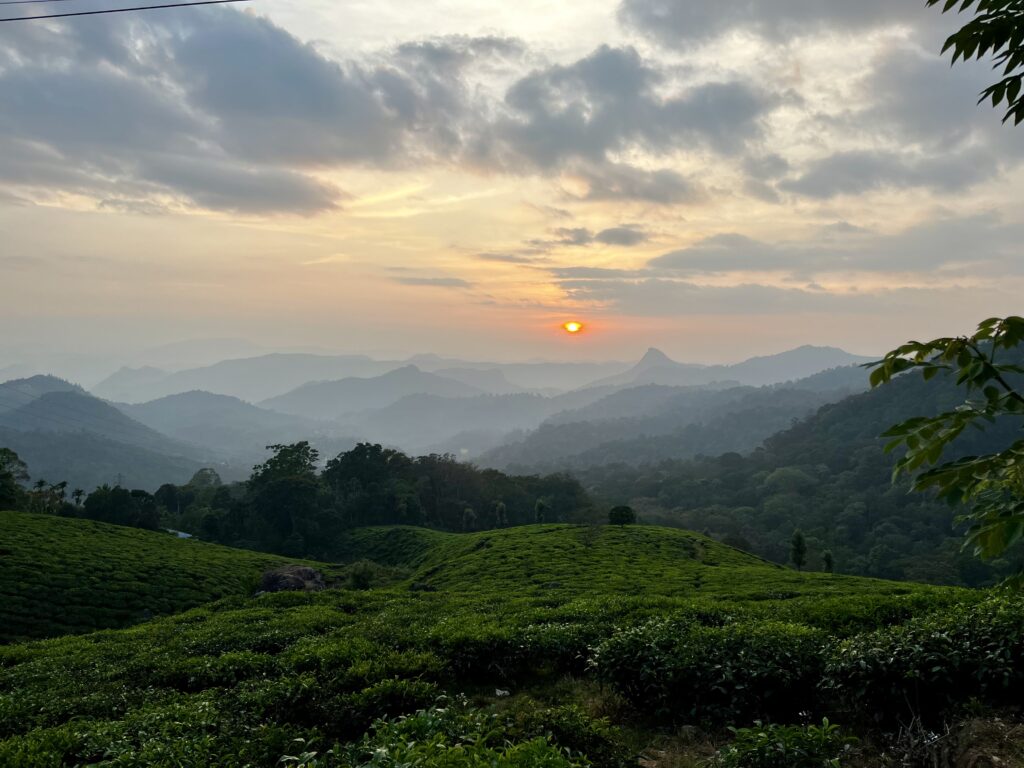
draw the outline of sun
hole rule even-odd
[[[575,321],[569,321],[562,325],[563,329],[571,335],[575,335],[580,333],[584,330],[584,326],[581,322]]]

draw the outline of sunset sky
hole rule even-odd
[[[1000,124],[1001,112],[975,103],[992,76],[987,65],[951,66],[937,54],[954,22],[918,0],[568,0],[561,2],[255,0],[243,5],[0,25],[0,274],[0,368],[30,351],[110,353],[188,339],[240,336],[267,347],[404,355],[426,351],[489,359],[631,359],[653,344],[682,361],[730,361],[813,342],[873,354],[911,337],[963,332],[985,316],[1020,312],[1024,285],[1024,131]],[[560,325],[579,319],[587,332],[571,337]],[[84,0],[75,7],[114,7],[122,0]]]

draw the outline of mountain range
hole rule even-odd
[[[36,376],[0,384],[0,444],[26,454],[33,474],[89,488],[120,476],[125,483],[147,488],[212,465],[227,479],[244,477],[271,444],[309,440],[327,459],[360,441],[377,442],[413,453],[450,453],[494,467],[564,468],[608,460],[631,463],[719,450],[746,450],[822,405],[866,386],[865,372],[848,364],[864,360],[839,350],[807,347],[726,367],[677,363],[653,348],[635,365],[554,363],[495,364],[466,362],[422,354],[405,366],[366,357],[283,354],[223,361],[209,366],[170,373],[151,367],[120,370],[89,393],[75,384],[50,376]],[[147,392],[166,392],[139,403],[134,400]],[[85,463],[68,450],[73,445],[90,459]],[[578,384],[566,391],[554,385]],[[847,367],[827,369],[838,361]]]

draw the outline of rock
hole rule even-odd
[[[296,565],[286,565],[263,573],[259,589],[262,592],[303,591],[321,591],[327,587],[323,575],[312,567]]]

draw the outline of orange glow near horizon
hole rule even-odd
[[[581,322],[575,321],[571,321],[565,323],[562,327],[568,334],[575,335],[580,333],[584,330],[584,326]]]

